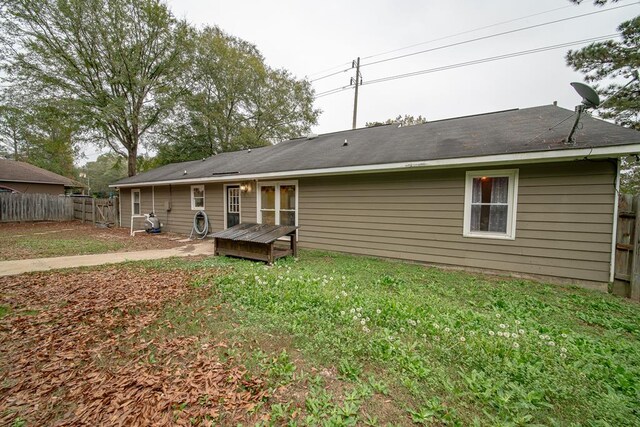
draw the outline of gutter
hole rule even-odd
[[[640,153],[640,143],[620,146],[557,150],[524,153],[455,158],[379,164],[298,170],[260,173],[242,174],[184,179],[176,179],[118,184],[113,184],[108,187],[117,188],[126,188],[155,185],[185,184],[220,182],[298,177],[352,174],[379,172],[392,172],[413,169],[419,170],[440,169],[454,167],[465,167],[496,166],[517,163],[540,163],[573,160],[618,157],[630,154]]]
[[[620,183],[621,175],[620,177],[621,161],[618,157],[616,165],[616,172],[615,183],[614,200],[612,233],[611,252],[610,271],[609,282],[613,283],[615,279],[615,261],[616,255],[617,233],[619,213],[618,212],[619,205]]]

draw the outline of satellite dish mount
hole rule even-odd
[[[593,88],[585,84],[578,82],[572,82],[571,85],[582,98],[582,103],[575,108],[577,115],[575,122],[567,139],[567,143],[572,145],[575,144],[574,134],[578,126],[582,113],[589,108],[597,108],[600,104],[600,98]]]

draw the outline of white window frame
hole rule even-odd
[[[200,211],[200,210],[204,211],[206,206],[206,198],[205,187],[204,183],[199,185],[192,185],[190,186],[190,190],[191,210],[193,210]],[[195,199],[193,191],[195,188],[201,189],[203,195],[202,198],[202,202],[203,206],[201,207],[196,207],[195,204]]]
[[[505,169],[503,170],[495,170],[467,171],[465,181],[464,218],[463,237],[515,240],[516,236],[517,201],[518,193],[519,169]],[[498,177],[508,177],[508,207],[506,233],[502,233],[479,231],[471,231],[471,214],[473,183],[473,179],[483,177],[493,178]]]
[[[138,215],[142,215],[142,208],[141,191],[138,187],[137,189],[132,189],[131,192],[131,215],[134,216]],[[135,213],[135,202],[134,193],[138,193],[138,196],[139,212]]]
[[[272,181],[258,182],[256,195],[257,201],[257,222],[262,224],[261,193],[261,188],[264,186],[275,186],[275,219],[276,225],[280,225],[280,186],[285,185],[290,185],[295,186],[295,226],[298,226],[299,206],[299,189],[298,180],[291,180],[287,181]]]
[[[232,187],[236,186],[242,188],[240,183],[235,184],[231,183],[229,184],[223,184],[223,209],[224,229],[228,229],[227,222],[227,187]],[[240,190],[239,203],[239,223],[242,223],[242,190]]]

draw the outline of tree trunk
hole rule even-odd
[[[128,150],[128,156],[127,160],[128,166],[128,175],[129,177],[134,176],[136,175],[137,169],[137,146],[135,147],[130,147]]]

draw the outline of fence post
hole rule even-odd
[[[92,198],[92,222],[95,226],[96,220],[96,213],[95,198]]]
[[[630,276],[630,298],[633,300],[640,301],[640,196],[635,196],[633,202],[633,209],[636,213],[632,235],[633,235],[633,251],[632,268]]]

